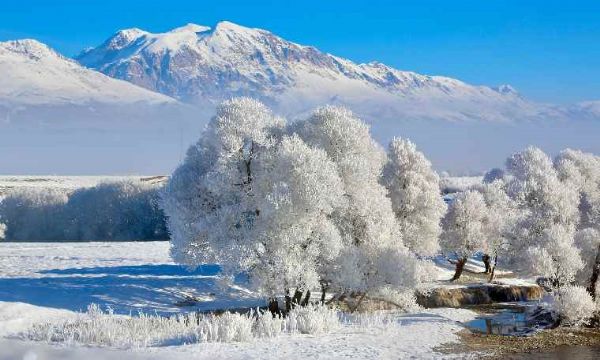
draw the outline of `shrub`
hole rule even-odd
[[[555,292],[554,298],[554,309],[558,315],[562,323],[568,325],[580,325],[584,323],[592,317],[595,310],[595,303],[584,287],[578,286],[566,286]]]

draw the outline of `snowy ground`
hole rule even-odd
[[[0,359],[122,359],[216,359],[361,358],[440,358],[433,348],[442,344],[459,340],[455,333],[463,328],[458,322],[472,319],[475,313],[462,309],[439,309],[410,314],[392,313],[394,320],[391,326],[360,326],[346,324],[340,329],[324,335],[285,335],[273,339],[236,343],[210,343],[157,347],[132,350],[56,345],[28,342],[15,339],[15,335],[29,329],[33,324],[69,318],[92,302],[104,307],[109,306],[122,315],[140,310],[149,313],[170,314],[193,309],[175,306],[187,294],[203,300],[196,308],[213,309],[263,305],[264,300],[244,288],[242,278],[232,285],[220,281],[219,268],[210,264],[190,273],[169,261],[167,242],[148,243],[0,243]]]
[[[0,175],[0,197],[8,191],[14,188],[48,188],[63,189],[67,191],[71,191],[80,188],[86,188],[95,186],[102,182],[114,182],[128,180],[139,180],[152,183],[159,182],[167,178],[163,176],[56,176],[50,175],[46,176],[42,176]]]
[[[79,188],[92,187],[102,182],[112,182],[126,180],[139,180],[151,182],[160,182],[165,180],[166,176],[55,176],[51,175],[47,176],[22,176],[0,175],[0,196],[13,188],[56,188],[68,190],[73,190]],[[472,186],[481,184],[483,176],[465,176],[463,177],[442,177],[440,186],[444,192],[453,192],[465,190]]]

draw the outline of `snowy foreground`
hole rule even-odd
[[[342,326],[333,331],[318,335],[286,334],[273,338],[227,343],[220,342],[187,344],[183,342],[139,348],[117,348],[43,343],[22,340],[23,334],[34,326],[49,322],[58,323],[75,317],[90,304],[95,303],[104,309],[111,308],[117,314],[127,315],[141,311],[148,314],[168,315],[195,309],[207,310],[264,305],[264,300],[243,287],[244,279],[240,277],[232,285],[220,281],[218,266],[205,266],[190,272],[172,263],[169,257],[167,241],[146,243],[4,243],[0,244],[0,359],[190,359],[222,359],[355,358],[438,358],[444,356],[436,352],[437,346],[458,341],[456,333],[464,327],[459,323],[473,319],[476,313],[462,309],[446,309],[424,310],[412,314],[388,313],[384,316],[393,321],[384,323],[376,320],[382,314],[373,314],[373,321],[363,319],[362,323],[342,322]],[[202,301],[194,308],[179,307],[190,295]]]

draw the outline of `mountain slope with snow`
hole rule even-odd
[[[529,145],[538,146],[551,154],[568,147],[600,153],[597,135],[600,131],[600,102],[585,102],[568,106],[535,103],[521,96],[510,86],[491,87],[470,85],[455,79],[398,70],[377,62],[360,64],[285,40],[265,30],[247,28],[228,22],[220,22],[214,28],[191,24],[163,33],[152,33],[136,28],[120,31],[99,46],[85,51],[74,62],[35,40],[22,40],[0,43],[0,174],[104,174],[169,173],[183,156],[188,145],[197,139],[218,102],[231,96],[245,95],[261,99],[277,112],[292,119],[305,116],[318,105],[331,104],[347,106],[370,124],[374,137],[384,145],[394,136],[408,137],[418,144],[437,168],[457,174],[483,171],[501,164],[508,155]]]
[[[112,104],[117,104],[143,102],[152,104],[167,103],[174,103],[175,99],[134,86],[127,82],[115,79],[85,68],[73,61],[62,56],[38,41],[26,39],[0,43],[0,102],[5,103],[27,105],[42,105],[75,104],[79,105],[92,102]]]
[[[172,98],[86,68],[35,40],[0,41],[0,174],[48,174],[57,173],[82,174],[155,172],[160,169],[166,172],[173,166],[188,142],[197,136],[197,126],[189,127],[196,110]]]
[[[137,29],[121,30],[99,46],[85,51],[76,58],[80,63],[109,75],[188,102],[215,103],[230,96],[247,95],[261,99],[287,115],[302,114],[315,106],[330,103],[345,105],[369,119],[385,118],[450,120],[454,121],[475,120],[502,122],[525,119],[562,118],[562,112],[554,106],[538,104],[526,100],[509,86],[494,88],[483,86],[473,86],[452,78],[422,75],[412,72],[398,70],[377,62],[358,64],[320,51],[313,47],[299,45],[281,38],[265,30],[248,28],[228,22],[220,22],[213,28],[192,24],[164,33],[157,34]]]

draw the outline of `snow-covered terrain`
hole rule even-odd
[[[151,146],[159,160],[165,152],[170,159],[164,162],[174,162],[182,147],[182,134],[191,133],[187,121],[192,119],[188,107],[167,96],[153,92],[83,67],[76,62],[61,55],[40,42],[33,40],[17,40],[0,43],[0,142],[1,146],[0,167],[3,173],[63,173],[75,170],[79,173],[96,173],[93,168],[86,169],[85,163],[95,163],[95,168],[111,167],[111,173],[121,166],[117,173],[130,173],[148,161],[143,155]],[[160,143],[167,138],[169,143]],[[192,139],[186,138],[186,143]]]
[[[506,155],[532,144],[552,153],[569,146],[595,152],[600,151],[596,139],[600,126],[600,113],[597,100],[562,106],[531,101],[508,85],[495,87],[468,84],[453,78],[425,75],[399,70],[377,62],[361,64],[286,40],[266,30],[247,28],[224,20],[213,27],[190,24],[162,33],[154,33],[136,28],[119,31],[99,46],[84,51],[76,58],[83,67],[33,39],[0,43],[0,142],[3,152],[19,155],[0,157],[0,168],[4,172],[27,174],[38,173],[158,173],[171,171],[182,157],[187,146],[196,140],[220,100],[242,95],[258,98],[291,120],[305,116],[317,106],[332,104],[347,106],[370,124],[375,138],[385,146],[393,136],[409,137],[429,156],[437,169],[461,173],[486,170],[499,164]]]
[[[18,123],[28,121],[52,122],[61,124],[70,120],[90,126],[94,118],[107,123],[125,120],[139,112],[141,116],[166,110],[176,111],[179,105],[173,98],[135,86],[128,82],[112,78],[96,71],[87,69],[76,62],[61,55],[44,44],[31,39],[0,42],[0,115],[1,123]]]
[[[83,104],[93,102],[116,103],[146,102],[151,103],[171,103],[175,101],[171,98],[133,86],[128,82],[117,80],[94,71],[82,67],[74,61],[66,58],[36,40],[27,39],[0,43],[0,68],[3,75],[0,81],[0,98],[3,102],[18,101],[23,105],[56,104],[66,103]]]
[[[281,38],[265,30],[248,28],[224,20],[213,27],[191,24],[158,34],[134,28],[120,31],[96,48],[86,50],[76,58],[83,64],[112,76],[186,101],[208,103],[214,103],[236,95],[251,95],[275,106],[278,111],[288,115],[298,115],[324,103],[334,103],[348,106],[368,119],[385,118],[428,119],[459,121],[477,120],[506,122],[531,118],[560,117],[562,113],[553,107],[531,102],[521,97],[512,87],[505,85],[495,88],[470,85],[455,79],[439,76],[429,76],[398,70],[377,62],[361,64],[322,52],[313,47],[300,45]]]
[[[49,188],[70,191],[82,188],[87,188],[95,186],[101,183],[125,181],[139,181],[150,184],[156,184],[166,180],[166,176],[60,176],[50,175],[46,176],[0,175],[0,200],[3,194],[13,189],[45,189]]]
[[[87,243],[83,244],[63,243],[59,244],[7,243],[0,244],[0,336],[6,337],[0,343],[0,359],[89,359],[121,358],[144,359],[196,359],[357,358],[395,359],[400,358],[440,358],[434,347],[458,340],[456,332],[463,328],[458,322],[473,319],[474,313],[463,309],[438,309],[409,314],[389,314],[393,319],[391,325],[379,326],[375,320],[371,326],[345,324],[338,330],[317,336],[311,335],[290,335],[238,343],[205,343],[136,349],[95,348],[59,345],[55,346],[18,340],[14,336],[29,329],[31,325],[68,319],[92,302],[104,307],[110,306],[116,313],[127,314],[141,310],[148,313],[170,314],[191,309],[174,305],[188,295],[193,295],[200,300],[199,309],[212,309],[262,305],[265,300],[244,289],[243,284],[227,284],[219,280],[218,266],[205,266],[191,273],[170,261],[167,242],[149,243]]]

